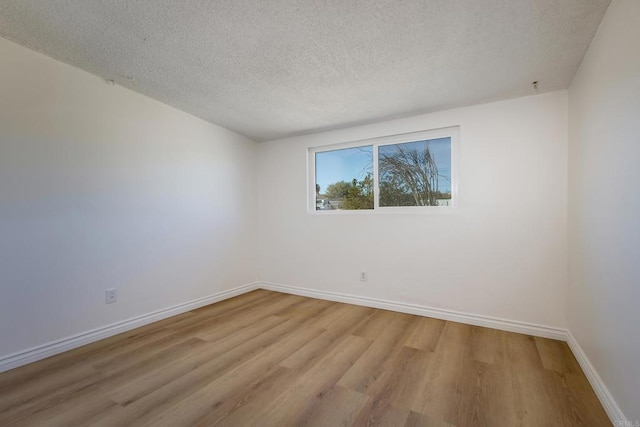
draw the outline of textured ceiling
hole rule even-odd
[[[0,0],[0,35],[143,94],[260,141],[483,102],[532,94],[531,81],[539,80],[541,92],[567,88],[611,0],[221,0]]]

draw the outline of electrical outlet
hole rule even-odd
[[[110,288],[112,289],[107,289],[105,292],[105,300],[106,304],[114,303],[117,302],[117,289],[115,288]]]
[[[367,282],[368,280],[368,273],[365,271],[361,271],[360,274],[360,281],[363,282]]]

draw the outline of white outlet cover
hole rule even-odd
[[[105,302],[108,304],[117,302],[117,289],[113,288],[111,289],[107,289],[105,292]]]

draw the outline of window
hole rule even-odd
[[[315,198],[316,210],[351,210],[374,209],[373,168],[373,145],[324,151],[315,153],[315,182],[316,194]]]
[[[319,212],[353,211],[357,210],[398,212],[403,211],[445,211],[455,206],[457,185],[455,171],[455,156],[458,128],[444,129],[392,136],[310,149],[310,211]]]

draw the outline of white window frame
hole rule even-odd
[[[458,174],[459,126],[449,127],[380,137],[335,144],[323,146],[312,147],[308,148],[308,186],[307,209],[309,214],[318,215],[340,215],[363,214],[398,213],[451,213],[456,211],[459,205]],[[393,206],[383,207],[379,206],[378,154],[379,146],[399,144],[447,137],[451,138],[451,204],[447,206]],[[372,146],[373,152],[374,209],[349,210],[316,210],[315,154],[318,153],[358,147]]]

